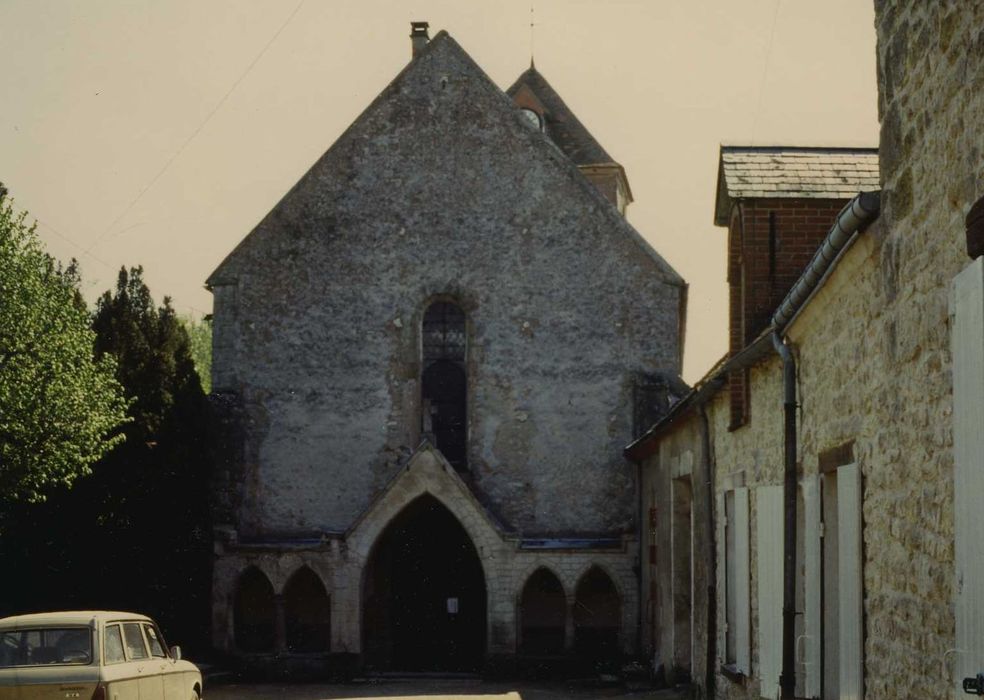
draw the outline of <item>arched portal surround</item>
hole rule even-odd
[[[472,671],[481,669],[485,655],[487,615],[487,597],[484,571],[473,544],[456,517],[433,496],[423,495],[414,500],[390,523],[377,540],[363,572],[362,583],[363,602],[362,611],[363,654],[367,664],[374,669],[406,671]]]
[[[329,602],[330,653],[364,658],[365,577],[376,547],[386,531],[414,501],[426,496],[444,508],[471,543],[486,586],[485,657],[508,657],[522,652],[522,603],[524,588],[537,569],[547,568],[561,584],[566,602],[564,654],[574,653],[576,633],[574,619],[578,586],[593,566],[605,571],[619,597],[621,621],[618,642],[625,653],[634,652],[638,591],[633,566],[636,540],[624,537],[620,546],[608,549],[562,548],[526,549],[518,536],[502,529],[442,455],[425,443],[348,530],[315,543],[308,541],[287,548],[277,545],[217,541],[218,553],[213,579],[213,628],[216,649],[236,653],[262,653],[242,651],[235,642],[236,595],[241,575],[252,567],[271,583],[273,600],[282,615],[279,633],[275,608],[273,628],[275,643],[279,634],[283,640],[274,653],[291,654],[287,640],[288,595],[291,581],[305,567],[322,583]]]

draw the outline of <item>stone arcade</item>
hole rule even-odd
[[[687,285],[623,218],[631,193],[624,171],[598,144],[533,67],[504,94],[445,31],[430,41],[421,23],[414,25],[412,61],[225,260],[207,281],[214,294],[214,402],[218,412],[213,630],[216,648],[260,663],[266,659],[349,662],[380,670],[473,670],[511,660],[613,659],[638,649],[636,475],[621,449],[665,411],[680,369]]]

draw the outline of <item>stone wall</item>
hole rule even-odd
[[[487,594],[487,656],[513,656],[516,652],[519,601],[526,581],[539,567],[546,567],[561,581],[567,600],[568,616],[567,647],[573,642],[573,613],[577,584],[591,567],[598,567],[612,580],[620,600],[622,617],[619,641],[624,653],[633,653],[637,647],[636,624],[638,607],[637,578],[634,567],[638,552],[635,538],[624,538],[618,547],[602,549],[524,549],[519,538],[501,529],[450,466],[429,447],[417,453],[389,488],[358,520],[349,532],[307,543],[240,543],[232,540],[220,544],[213,579],[213,645],[220,651],[235,652],[234,627],[234,604],[239,577],[252,566],[260,570],[270,582],[275,595],[281,595],[292,574],[306,566],[320,577],[331,598],[331,653],[359,654],[362,650],[363,576],[375,545],[384,529],[408,504],[423,496],[434,497],[456,517],[474,544],[484,571]]]
[[[815,476],[829,453],[850,452],[862,471],[864,698],[953,698],[954,618],[952,392],[949,305],[951,280],[966,266],[963,217],[984,190],[984,157],[981,122],[984,76],[984,7],[977,3],[876,2],[883,203],[880,219],[856,240],[822,288],[788,330],[797,357],[799,409],[798,459],[803,480]],[[748,487],[782,483],[782,399],[778,359],[764,358],[751,371],[752,412],[748,425],[729,433],[726,399],[720,391],[706,407],[712,423],[712,459],[719,491],[738,472]],[[759,697],[759,659],[763,642],[757,628],[755,498],[750,499],[752,677],[737,680],[717,675],[717,698]],[[663,454],[679,441],[697,449],[692,414],[668,428],[646,470],[661,474]],[[717,602],[724,603],[719,571]]]
[[[633,435],[633,384],[645,374],[680,371],[683,282],[556,147],[541,134],[446,34],[434,39],[214,273],[210,283],[215,293],[214,387],[236,395],[242,407],[242,462],[219,487],[228,493],[235,526],[244,537],[298,535],[345,530],[420,444],[420,324],[425,308],[433,299],[452,299],[467,313],[468,465],[472,486],[510,527],[534,534],[619,533],[634,529],[634,473],[620,452]]]

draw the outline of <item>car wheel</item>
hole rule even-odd
[[[190,700],[200,700],[200,696],[198,692],[198,691],[193,689],[190,698]]]

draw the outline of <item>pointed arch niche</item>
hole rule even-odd
[[[292,653],[326,652],[330,650],[330,599],[320,578],[309,567],[305,566],[294,573],[284,588],[284,607],[287,650]]]
[[[619,638],[621,614],[621,601],[617,589],[608,574],[598,566],[592,566],[581,578],[576,588],[573,614],[575,651],[579,656],[596,660],[601,659],[614,659],[620,655]]]
[[[563,654],[565,645],[565,632],[567,608],[565,592],[559,579],[548,568],[542,567],[537,569],[531,574],[523,588],[520,603],[520,650],[522,654],[532,656],[549,656]]]
[[[413,500],[394,517],[377,539],[363,573],[362,617],[363,651],[371,669],[398,671],[474,671],[480,668],[485,654],[487,616],[487,594],[484,570],[475,546],[467,532],[451,511],[428,493]]]
[[[275,608],[273,587],[266,575],[255,566],[251,566],[240,575],[236,589],[234,604],[234,633],[235,645],[241,652],[269,652],[275,649]]]
[[[461,471],[467,469],[467,376],[465,367],[467,338],[465,313],[455,302],[445,299],[439,299],[429,304],[422,318],[421,432],[433,443],[456,470]]]

